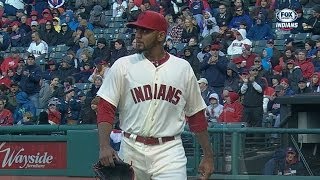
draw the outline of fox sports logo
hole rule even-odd
[[[281,22],[288,23],[295,21],[297,18],[298,17],[296,12],[294,10],[288,9],[283,9],[279,11],[278,11],[276,15],[277,20]]]
[[[293,10],[289,9],[286,8],[281,10],[276,13],[276,17],[279,22],[276,23],[276,27],[279,28],[286,30],[289,30],[293,28],[297,28],[298,27],[298,23],[296,22],[294,22],[298,17],[297,13]]]

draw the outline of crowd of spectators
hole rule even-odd
[[[26,124],[90,124],[96,121],[96,106],[99,100],[95,96],[108,70],[118,58],[135,53],[135,41],[132,37],[129,44],[127,39],[110,39],[99,37],[94,33],[96,29],[108,30],[111,23],[110,17],[121,19],[125,22],[135,21],[140,13],[147,10],[159,12],[165,16],[169,24],[168,34],[164,46],[168,52],[184,59],[190,63],[199,81],[199,85],[204,99],[207,104],[206,115],[210,123],[221,122],[245,122],[250,126],[257,127],[262,126],[262,121],[267,113],[279,118],[279,104],[274,103],[274,97],[314,92],[319,92],[320,50],[319,29],[320,6],[314,5],[315,0],[304,1],[294,0],[267,0],[247,1],[235,0],[231,1],[199,0],[118,0],[114,1],[96,0],[77,0],[73,1],[57,0],[0,0],[0,48],[2,53],[10,51],[1,60],[0,94],[0,125]],[[298,47],[294,39],[287,37],[283,50],[278,50],[274,43],[278,33],[274,27],[276,12],[285,8],[293,9],[297,14],[298,27],[293,29],[279,29],[291,33],[311,33],[311,37]],[[69,48],[60,60],[50,58],[48,49],[62,45]],[[261,53],[253,53],[256,41],[265,41],[265,46]],[[307,6],[314,7],[311,17],[304,17],[304,10]],[[88,83],[91,87],[85,91],[76,87],[80,83]],[[126,29],[121,32],[133,37],[134,31],[131,29]],[[21,48],[27,52],[25,57],[21,52]]]

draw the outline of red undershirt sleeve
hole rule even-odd
[[[208,124],[206,119],[205,116],[204,110],[202,110],[198,112],[192,116],[188,117],[188,121],[189,127],[191,131],[196,133],[197,132],[201,132],[205,130],[207,130]]]
[[[111,124],[114,124],[114,119],[115,115],[116,107],[112,105],[112,104],[105,100],[101,98],[100,99],[97,108],[97,124],[101,123],[102,122],[107,122]]]

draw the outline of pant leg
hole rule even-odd
[[[187,178],[187,171],[186,167],[187,161],[181,139],[177,139],[177,140],[170,141],[163,144],[164,145],[154,146],[150,147],[151,152],[150,156],[149,156],[152,163],[151,167],[150,172],[152,175],[151,179],[154,180],[186,180]]]
[[[280,119],[280,115],[277,115],[275,118],[275,122],[273,127],[278,128],[279,127],[281,122]],[[276,138],[280,137],[279,136],[279,134],[271,134],[271,137]]]
[[[124,137],[121,142],[119,153],[119,157],[125,162],[129,164],[132,164],[132,166],[134,170],[135,180],[149,180],[151,179],[151,175],[147,173],[147,167],[148,167],[147,163],[145,159],[145,155],[143,153],[145,146],[145,145],[141,143],[135,142],[132,140],[125,137]]]
[[[245,107],[243,111],[243,121],[246,122],[248,127],[252,127],[252,117],[251,108],[249,107]]]
[[[29,96],[29,100],[32,101],[32,102],[35,106],[36,110],[36,116],[38,116],[40,114],[41,110],[40,108],[39,110],[39,93],[35,93],[35,94]]]
[[[263,107],[261,106],[262,107],[258,107],[252,108],[253,122],[254,127],[260,127],[262,126],[263,112]]]

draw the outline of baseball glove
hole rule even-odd
[[[96,174],[96,178],[97,178],[100,180],[133,180],[134,178],[134,172],[132,167],[130,164],[126,163],[119,159],[114,158],[114,161],[115,167],[101,165],[100,161],[93,166],[94,173]]]

